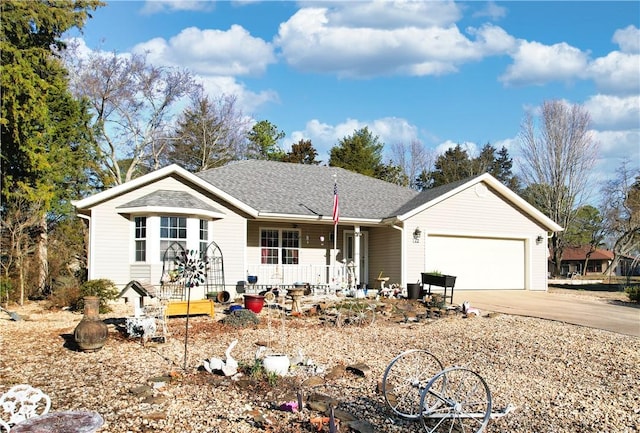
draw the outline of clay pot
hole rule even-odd
[[[244,302],[245,308],[257,314],[260,313],[264,305],[265,300],[263,295],[244,294]]]
[[[227,291],[217,292],[217,302],[221,303],[225,303],[229,302],[231,297],[229,292]]]
[[[263,366],[265,371],[269,373],[274,373],[280,376],[285,376],[288,372],[290,365],[290,361],[288,356],[280,354],[266,355],[263,360]]]
[[[99,307],[100,297],[88,296],[83,298],[84,302],[84,317],[76,327],[74,331],[74,338],[81,351],[88,352],[94,352],[100,350],[104,345],[108,336],[108,326],[99,318]]]

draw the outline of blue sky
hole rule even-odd
[[[234,93],[243,112],[256,120],[268,120],[287,134],[281,144],[286,149],[302,138],[311,140],[326,164],[329,149],[342,138],[367,125],[389,149],[394,143],[418,141],[435,155],[458,143],[467,147],[472,154],[488,141],[498,148],[506,146],[517,163],[518,155],[517,135],[527,110],[536,110],[544,100],[559,99],[584,106],[591,113],[594,135],[600,143],[600,159],[594,173],[594,184],[610,177],[623,158],[628,158],[636,170],[640,164],[640,2],[534,2],[350,1],[266,2],[246,1],[114,1],[95,11],[80,36],[89,49],[124,52],[149,52],[148,60],[157,65],[185,67],[200,78],[211,97]]]

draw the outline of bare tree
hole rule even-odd
[[[20,305],[24,305],[25,295],[26,261],[29,256],[38,250],[38,243],[33,234],[39,230],[42,220],[43,206],[41,201],[29,201],[25,198],[15,198],[4,204],[5,214],[0,220],[0,227],[2,251],[2,264],[4,276],[7,282],[12,275],[17,275],[20,297],[19,301]]]
[[[418,189],[417,184],[417,178],[424,172],[431,173],[435,160],[435,153],[429,150],[418,140],[412,140],[410,144],[402,143],[397,143],[391,146],[391,159],[395,165],[400,166],[409,180],[409,186],[414,189]]]
[[[65,52],[65,60],[70,73],[70,88],[76,97],[88,99],[94,115],[94,134],[99,146],[102,167],[106,172],[103,181],[106,185],[121,184],[137,176],[146,161],[150,166],[145,169],[157,169],[160,165],[161,157],[166,148],[167,140],[161,140],[166,134],[175,113],[173,109],[178,102],[197,87],[188,71],[153,66],[147,63],[146,56],[138,55],[124,56],[94,52],[86,56],[79,55],[76,50],[70,49]]]
[[[617,170],[617,178],[607,181],[603,189],[603,202],[602,207],[608,234],[613,240],[614,259],[604,273],[614,269],[619,265],[621,257],[637,254],[640,247],[640,170],[633,170],[629,168],[629,161],[623,161]]]
[[[590,131],[590,115],[581,105],[570,105],[562,101],[555,100],[543,102],[538,122],[529,112],[523,122],[519,136],[521,148],[520,170],[525,186],[540,185],[545,187],[532,189],[541,195],[534,198],[536,202],[541,203],[551,219],[565,228],[570,226],[575,215],[574,209],[582,205],[586,200],[588,192],[587,185],[590,173],[598,155],[598,144]],[[555,267],[554,275],[559,273],[563,250],[566,246],[564,233],[555,233],[551,241],[552,256]]]

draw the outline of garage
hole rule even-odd
[[[426,238],[426,272],[438,271],[444,274],[457,276],[455,290],[492,290],[501,289],[506,290],[525,289],[526,268],[525,261],[525,241],[521,239],[511,239],[431,235]]]

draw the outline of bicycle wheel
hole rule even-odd
[[[382,379],[382,391],[387,404],[393,412],[402,417],[409,419],[417,419],[420,415],[420,399],[421,393],[434,375],[443,369],[441,362],[432,354],[425,350],[413,349],[402,353],[394,358],[386,368]]]
[[[482,432],[490,419],[492,403],[490,390],[482,377],[475,372],[461,367],[452,367],[438,373],[433,377],[422,391],[420,399],[421,417],[421,422],[427,433],[451,433],[456,432],[463,433]]]

